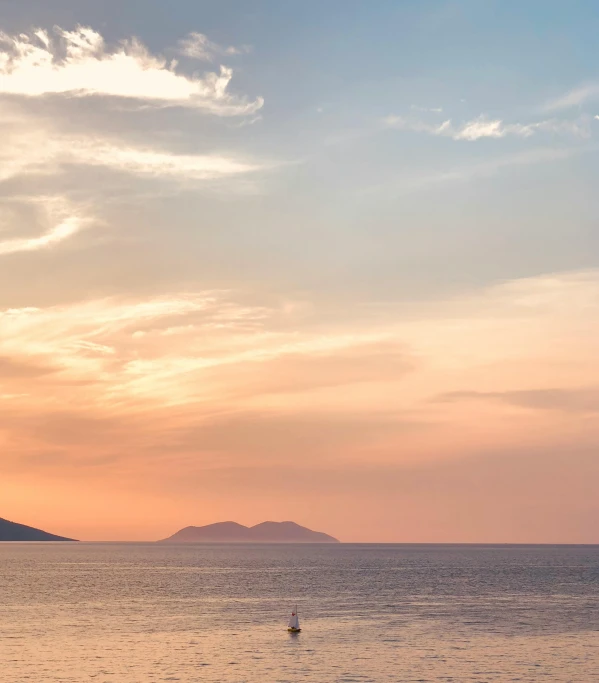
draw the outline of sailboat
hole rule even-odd
[[[288,625],[288,631],[291,633],[299,633],[301,630],[299,623],[298,613],[297,608],[297,604],[295,609],[292,613],[289,620]]]

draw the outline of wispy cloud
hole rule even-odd
[[[108,50],[101,34],[88,27],[79,27],[72,32],[56,28],[54,37],[41,29],[30,35],[22,34],[12,36],[0,33],[0,93],[33,97],[58,94],[80,97],[93,95],[136,100],[157,106],[178,106],[202,109],[221,116],[253,114],[263,106],[263,99],[259,97],[251,101],[228,93],[228,87],[232,77],[232,69],[222,66],[219,73],[208,73],[202,78],[190,77],[176,71],[177,63],[168,63],[166,59],[152,55],[136,38],[125,41],[112,51]]]
[[[143,177],[158,177],[176,179],[211,180],[254,172],[263,168],[262,164],[216,153],[196,154],[178,154],[150,145],[136,146],[124,140],[93,135],[73,135],[56,130],[51,123],[28,116],[23,112],[9,115],[7,119],[0,117],[0,132],[3,136],[3,144],[0,148],[0,180],[31,174],[53,174],[70,166],[80,165],[104,168]]]
[[[436,400],[443,402],[472,401],[498,401],[518,407],[537,410],[547,410],[562,411],[566,413],[592,413],[599,412],[599,388],[594,386],[579,388],[553,388],[510,391],[464,391],[452,392],[439,396]]]
[[[87,402],[146,401],[158,404],[209,402],[212,409],[220,403],[232,407],[269,405],[267,395],[273,392],[289,394],[288,406],[304,404],[297,396],[309,388],[364,382],[396,382],[423,368],[455,367],[457,380],[462,381],[462,369],[514,362],[504,345],[515,339],[515,354],[536,367],[542,366],[551,350],[540,353],[538,346],[549,330],[558,335],[553,351],[574,345],[587,378],[586,359],[592,357],[599,284],[599,273],[592,271],[585,273],[566,273],[506,282],[465,297],[436,302],[418,319],[402,316],[401,309],[387,308],[359,328],[340,321],[332,325],[305,326],[296,314],[289,316],[278,306],[245,305],[226,292],[211,291],[132,299],[115,298],[76,302],[65,306],[0,310],[0,355],[17,365],[35,357],[39,366],[61,368],[50,376],[52,381],[82,381],[101,384],[99,391],[86,397]],[[357,394],[322,397],[328,411],[349,403],[364,408],[365,395]],[[412,397],[427,393],[427,376]],[[0,391],[18,393],[12,383],[0,386]],[[440,376],[433,383],[437,388],[448,380]],[[581,328],[588,329],[588,344],[580,334]],[[304,399],[313,406],[318,397],[311,395]],[[472,338],[478,339],[476,348],[468,346]],[[243,397],[243,403],[236,404],[232,396]],[[284,403],[276,402],[272,405],[282,410]],[[413,367],[413,359],[417,357],[420,368]],[[384,406],[385,393],[379,396]],[[450,385],[445,391],[458,390]]]
[[[16,237],[0,241],[0,257],[21,252],[31,252],[51,248],[70,238],[81,231],[92,223],[92,219],[71,205],[63,198],[48,198],[38,197],[36,201],[45,215],[44,222],[50,226],[41,235],[22,237]]]
[[[62,144],[57,158],[62,158],[62,163],[84,164],[103,167],[139,175],[170,177],[181,177],[202,180],[214,179],[226,176],[251,172],[260,169],[259,165],[213,154],[200,155],[186,154],[177,154],[150,148],[139,148],[131,146],[121,146],[111,141],[90,141],[82,139],[70,151],[67,145]]]
[[[463,140],[474,141],[483,138],[502,138],[509,134],[513,134],[524,137],[527,137],[533,133],[530,129],[523,127],[518,124],[514,126],[507,126],[500,120],[490,120],[483,117],[468,122],[457,130],[453,131],[449,133],[454,140]]]
[[[444,135],[451,130],[451,120],[446,120],[441,123],[430,123],[418,120],[411,120],[400,116],[390,115],[383,119],[384,126],[388,128],[403,130],[408,130],[416,132],[423,132],[435,135]]]
[[[578,87],[553,100],[545,104],[544,111],[554,111],[568,109],[581,106],[590,101],[594,101],[599,99],[599,83],[589,83]]]
[[[234,56],[250,52],[249,46],[233,47],[235,46],[224,47],[214,42],[209,40],[207,36],[198,32],[193,32],[179,42],[179,50],[180,54],[191,58],[209,62],[214,61],[216,57],[223,56]]]
[[[539,132],[584,136],[588,135],[588,120],[564,121],[553,119],[525,124],[517,123],[512,124],[506,123],[500,119],[492,119],[482,116],[457,126],[449,119],[439,123],[432,123],[416,120],[412,120],[397,116],[387,116],[383,122],[386,127],[417,132],[422,132],[437,136],[449,137],[457,141],[474,141],[485,138],[503,138],[507,136],[514,136],[527,138]]]
[[[81,221],[77,218],[73,217],[63,221],[47,232],[42,235],[37,237],[8,240],[0,242],[0,255],[4,255],[27,251],[34,251],[52,246],[67,239],[81,230]]]
[[[38,385],[36,395],[41,404],[52,400],[52,386],[74,386],[75,382],[89,388],[83,403],[99,406],[114,404],[134,407],[142,405],[195,405],[209,412],[243,405],[255,407],[260,401],[260,394],[300,394],[314,388],[373,381],[387,381],[391,375],[401,377],[409,370],[409,359],[396,343],[390,344],[386,332],[366,330],[349,333],[342,329],[327,334],[287,328],[280,321],[281,309],[240,304],[228,293],[208,291],[142,299],[111,298],[44,308],[25,308],[0,311],[0,354],[16,367],[31,358],[37,359],[37,365],[54,369],[45,389]],[[13,380],[4,383],[0,375],[0,392],[16,393]],[[97,391],[89,391],[90,385],[97,385]]]

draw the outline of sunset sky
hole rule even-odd
[[[0,5],[0,516],[85,540],[156,540],[184,526],[232,519],[245,524],[289,519],[349,541],[422,542],[599,542],[599,76],[596,1],[432,0],[230,1],[4,0]]]

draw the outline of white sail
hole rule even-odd
[[[299,629],[299,620],[297,612],[297,606],[294,612],[293,611],[289,620],[288,627],[288,628],[293,629]]]

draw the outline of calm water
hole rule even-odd
[[[541,681],[583,683],[599,681],[599,547],[339,546],[213,546],[0,544],[0,680],[4,683],[63,681],[114,683],[166,681],[319,681],[407,681],[432,682]],[[296,637],[286,632],[287,611],[297,600],[304,631]]]

